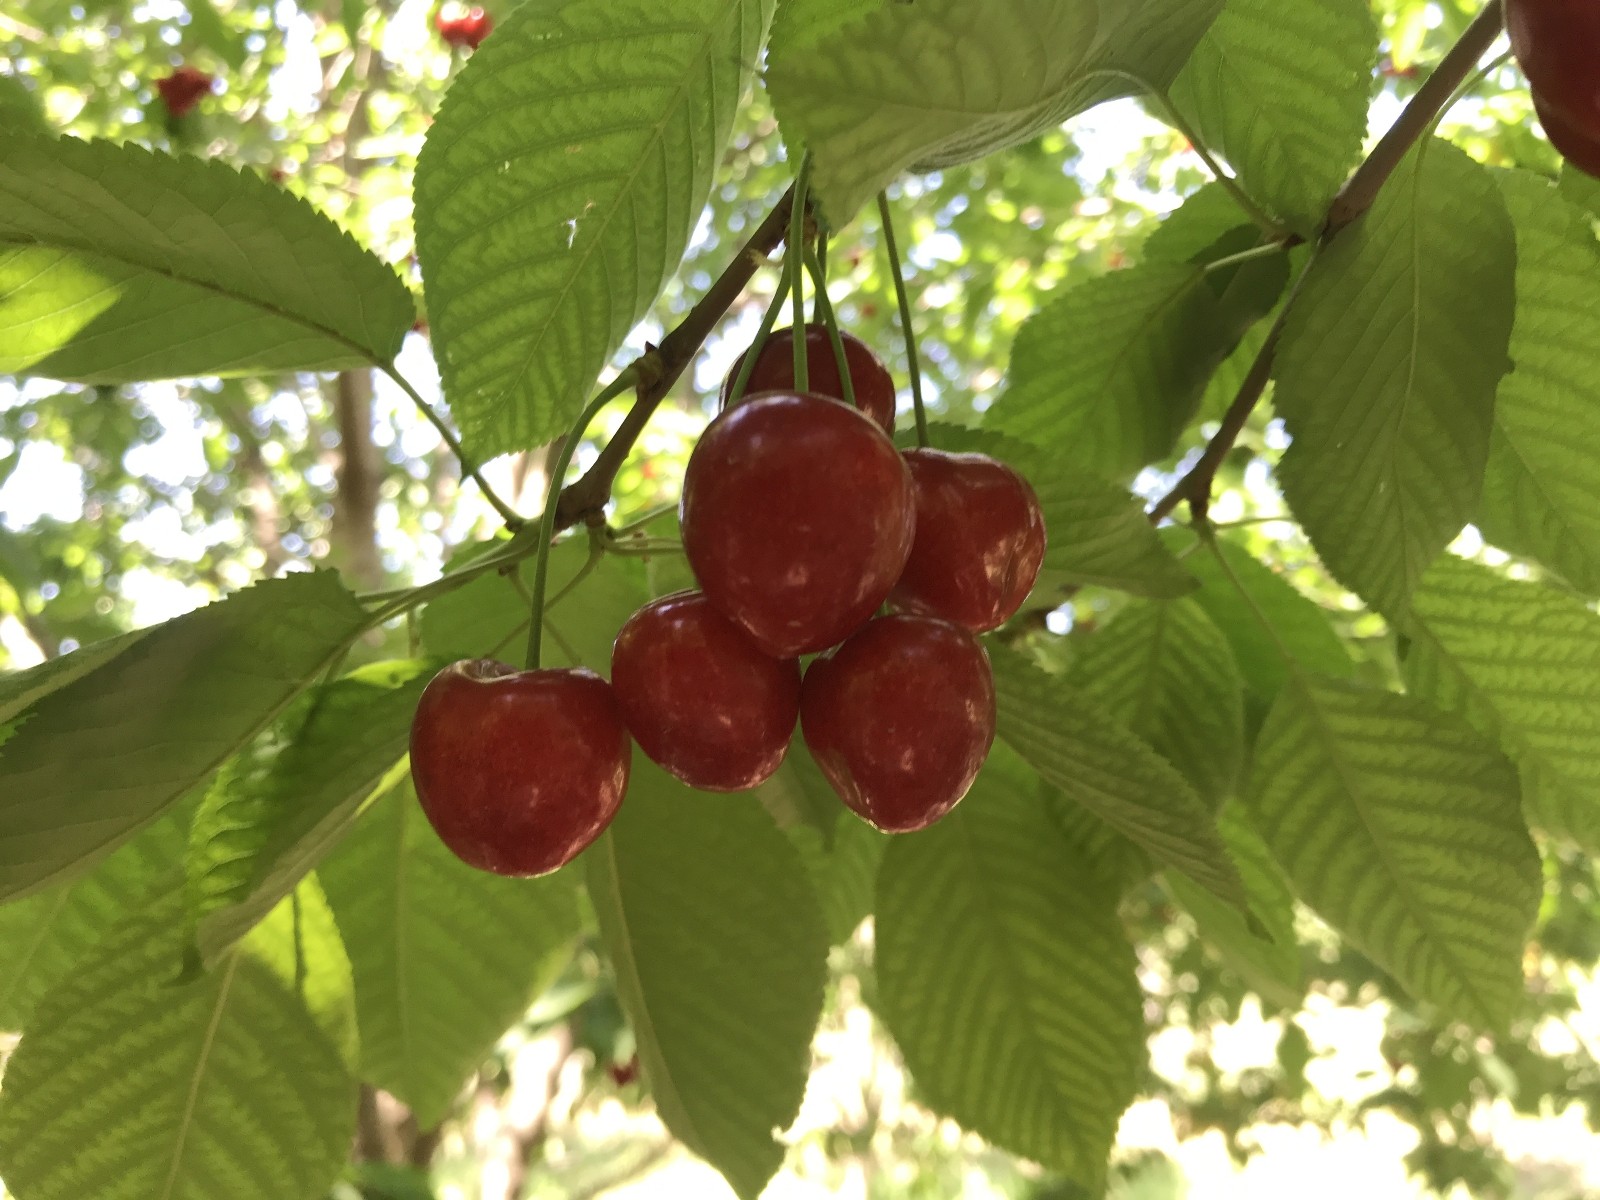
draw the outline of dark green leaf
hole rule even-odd
[[[1193,417],[1210,373],[1232,348],[1217,300],[1200,266],[1152,263],[1098,276],[1073,285],[1022,325],[1014,346],[1005,390],[985,418],[989,426],[1032,443],[1047,454],[1055,467],[1083,467],[1102,475],[1128,477],[1147,464],[1166,458]]]
[[[822,1006],[828,936],[812,885],[796,850],[749,796],[713,797],[691,792],[637,756],[629,795],[608,833],[587,854],[589,888],[624,1010],[636,1034],[643,1073],[664,1123],[686,1146],[716,1167],[744,1200],[754,1200],[777,1170],[784,1154],[772,1131],[787,1127],[798,1111],[809,1070],[810,1043]]]
[[[1400,612],[1427,566],[1457,534],[1476,508],[1489,444],[1495,389],[1510,363],[1505,355],[1511,330],[1515,242],[1503,199],[1486,169],[1436,137],[1412,150],[1366,216],[1335,239],[1317,260],[1287,323],[1277,361],[1276,405],[1294,440],[1279,466],[1285,496],[1333,576],[1391,617]]]
[[[856,20],[843,22],[839,0],[798,0],[799,13],[775,28],[767,79],[788,141],[807,146],[814,158],[814,185],[830,222],[842,226],[881,188],[908,167],[934,167],[966,162],[1030,139],[1100,102],[1136,91],[1130,73],[1159,88],[1170,82],[1220,8],[1220,0],[1012,0],[1000,6],[952,0],[860,5]]]
[[[1243,884],[1220,839],[1210,810],[1183,776],[1137,737],[1121,728],[1070,682],[1050,677],[1014,653],[991,644],[999,712],[999,737],[1049,782],[1170,867],[1175,867],[1228,903],[1245,908]]]
[[[1264,931],[1254,932],[1236,910],[1227,906],[1177,872],[1163,880],[1175,901],[1194,918],[1202,938],[1263,1000],[1297,1010],[1305,993],[1295,923],[1294,898],[1269,850],[1238,802],[1230,802],[1218,816],[1218,828],[1244,881],[1251,909]]]
[[[1037,779],[1011,755],[993,757],[963,804],[931,829],[891,840],[880,873],[875,934],[878,1008],[900,1047],[917,1088],[934,1108],[1009,1150],[1067,1173],[1097,1194],[1119,1118],[1136,1093],[1145,1054],[1143,1016],[1133,954],[1117,919],[1116,902],[1054,827],[1037,792]]]
[[[215,772],[226,760],[265,729],[318,673],[326,669],[366,625],[366,615],[332,572],[291,575],[257,585],[149,631],[127,650],[27,708],[21,729],[0,748],[0,899],[22,895],[87,868]]]
[[[1086,641],[1068,676],[1081,695],[1111,719],[1138,736],[1181,771],[1213,810],[1218,809],[1231,791],[1244,750],[1243,685],[1228,642],[1197,603],[1187,601],[1134,603]]]
[[[1195,129],[1204,146],[1230,163],[1250,196],[1303,235],[1312,236],[1322,223],[1328,204],[1359,155],[1365,131],[1380,30],[1366,0],[1230,0],[1197,46],[1172,88],[1173,103]]]
[[[243,375],[358,366],[391,361],[415,317],[410,293],[396,274],[309,204],[262,178],[215,160],[164,155],[129,144],[42,137],[0,132],[0,296],[0,372],[109,383],[198,375]]]
[[[214,972],[186,985],[174,983],[183,940],[181,889],[174,887],[163,902],[131,918],[38,1003],[32,1026],[7,1066],[5,1090],[0,1095],[0,1171],[15,1195],[33,1200],[212,1200],[277,1200],[324,1195],[348,1156],[355,1125],[355,1017],[349,967],[325,901],[309,879]]]
[[[407,782],[373,804],[318,872],[350,951],[361,1031],[362,1076],[406,1101],[425,1129],[445,1117],[470,1073],[568,962],[580,927],[577,902],[579,880],[571,871],[536,880],[507,879],[473,869],[460,862],[434,835]]]
[[[1507,579],[1484,567],[1446,555],[1432,567],[1417,592],[1405,630],[1412,640],[1405,667],[1411,685],[1492,729],[1523,773],[1525,804],[1532,822],[1600,854],[1600,705],[1600,620],[1580,600],[1547,587]]]
[[[1600,594],[1600,413],[1600,377],[1595,370],[1594,349],[1600,342],[1600,251],[1588,215],[1567,203],[1547,182],[1524,172],[1499,177],[1517,234],[1517,314],[1510,349],[1515,369],[1502,380],[1496,401],[1495,422],[1478,521],[1486,538],[1510,551],[1535,558],[1589,594]]]
[[[592,382],[677,266],[705,202],[739,99],[758,56],[774,0],[676,0],[670,7],[646,0],[530,0],[509,12],[451,87],[418,159],[415,188],[416,220],[429,319],[446,391],[470,452],[479,459],[537,446],[564,432],[578,414]]]
[[[1522,954],[1542,888],[1538,857],[1520,815],[1517,777],[1510,764],[1470,726],[1413,697],[1300,675],[1280,695],[1257,741],[1250,800],[1264,839],[1303,899],[1416,996],[1486,1030],[1504,1030],[1522,993]]]
[[[189,914],[201,959],[210,965],[279,902],[351,827],[362,804],[401,769],[417,700],[439,664],[407,660],[367,666],[304,697],[289,716],[223,767],[201,807],[191,833],[188,863]]]

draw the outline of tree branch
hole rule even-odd
[[[657,407],[678,380],[704,342],[773,251],[785,240],[793,198],[793,189],[788,190],[703,297],[657,347],[650,348],[633,366],[641,373],[636,400],[616,432],[584,475],[562,490],[557,502],[555,527],[558,532],[598,516],[608,502],[616,476]]]
[[[1398,119],[1346,182],[1332,202],[1316,247],[1318,251],[1371,208],[1382,188],[1413,146],[1430,128],[1503,29],[1502,0],[1490,0],[1404,108]],[[1203,518],[1218,470],[1247,424],[1270,379],[1285,321],[1301,286],[1315,261],[1314,256],[1289,293],[1274,325],[1219,428],[1194,466],[1148,511],[1153,524],[1165,519],[1179,504],[1188,501],[1197,518]]]
[[[1397,120],[1348,180],[1332,202],[1324,228],[1324,241],[1369,210],[1381,188],[1409,151],[1439,116],[1505,27],[1501,0],[1490,0],[1407,104]]]

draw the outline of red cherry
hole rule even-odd
[[[421,806],[441,840],[467,864],[502,875],[535,876],[555,871],[590,845],[610,823],[626,790],[631,766],[631,744],[612,688],[595,673],[582,669],[521,671],[492,660],[460,661],[440,671],[423,691],[411,728],[411,772]]]
[[[1580,134],[1588,141],[1600,140],[1600,40],[1600,5],[1593,0],[1506,0],[1505,13],[1507,28],[1515,54],[1538,100],[1542,100],[1541,119],[1550,133],[1550,122],[1544,113],[1556,112],[1564,133]]]
[[[920,448],[904,452],[916,490],[916,536],[905,570],[889,599],[904,610],[945,618],[980,632],[996,629],[1018,611],[1037,578],[1046,548],[1046,529],[1036,493],[1024,477],[1007,465],[985,455]]]
[[[625,1087],[637,1080],[640,1072],[638,1055],[635,1055],[626,1062],[613,1062],[608,1068],[608,1072],[614,1084],[619,1088]]]
[[[1548,139],[1568,163],[1589,175],[1600,179],[1600,137],[1589,135],[1578,125],[1568,120],[1562,111],[1547,106],[1538,92],[1533,92],[1533,99],[1535,110]]]
[[[803,736],[820,768],[847,806],[886,833],[921,830],[941,818],[965,796],[988,754],[995,735],[996,713],[992,672],[986,652],[970,630],[937,618],[898,614],[874,620],[830,654],[816,660],[807,671],[802,688],[801,717]]]
[[[154,86],[172,117],[183,117],[193,109],[201,97],[212,92],[215,82],[215,76],[188,65],[183,65],[175,69],[171,75],[155,80]]]
[[[798,717],[801,674],[795,660],[780,661],[763,653],[742,630],[714,609],[699,592],[682,592],[653,601],[634,614],[623,626],[612,649],[612,684],[630,732],[649,757],[690,787],[726,793],[750,789],[769,778],[781,765]]]
[[[706,430],[687,465],[680,514],[685,554],[710,603],[749,633],[761,649],[775,658],[791,658],[833,646],[867,621],[887,597],[910,552],[914,530],[914,499],[910,472],[885,433],[860,413],[819,395],[777,392],[759,396],[723,413]]]
[[[483,8],[475,6],[462,16],[449,18],[440,13],[435,13],[434,24],[436,29],[446,43],[457,48],[476,49],[493,29],[492,19]]]
[[[842,330],[840,334],[857,407],[892,436],[895,413],[895,385],[888,371],[864,342]],[[746,387],[747,396],[772,391],[792,391],[795,387],[792,327],[774,331],[763,345]],[[805,327],[809,392],[843,400],[844,390],[831,340],[824,326],[813,322]],[[738,358],[720,393],[724,408],[749,349]]]

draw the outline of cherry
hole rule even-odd
[[[857,408],[874,420],[885,432],[892,435],[895,415],[895,385],[888,371],[864,342],[842,330],[840,334]],[[791,391],[795,388],[793,338],[793,327],[773,331],[763,345],[747,384],[746,396],[769,391]],[[833,345],[824,325],[811,322],[805,328],[809,391],[843,401],[844,390]],[[738,358],[722,387],[721,400],[725,408],[749,349]]]
[[[188,114],[203,96],[211,92],[215,84],[215,76],[188,65],[182,65],[175,69],[172,74],[154,81],[154,86],[168,111],[174,118],[180,118]]]
[[[567,863],[598,838],[614,816],[628,785],[632,746],[611,687],[595,673],[582,669],[521,671],[491,659],[456,662],[440,671],[422,691],[410,734],[411,772],[422,809],[442,841],[467,864],[502,876],[546,875]]]
[[[492,17],[482,8],[475,5],[462,16],[450,18],[436,12],[434,23],[436,29],[446,43],[456,48],[476,49],[493,29]]]
[[[1550,142],[1569,164],[1591,176],[1600,178],[1600,136],[1593,136],[1567,118],[1561,110],[1548,107],[1538,92],[1533,92],[1534,109]]]
[[[798,717],[801,678],[797,662],[769,657],[740,629],[711,606],[700,592],[682,592],[656,600],[637,611],[623,626],[612,649],[612,683],[630,732],[649,758],[692,788],[721,792],[748,790],[769,778],[781,764]]]
[[[1556,133],[1551,133],[1551,113],[1562,134],[1580,135],[1590,142],[1600,140],[1600,33],[1600,6],[1593,0],[1505,0],[1505,18],[1513,49],[1541,109],[1541,120],[1559,149]]]
[[[991,748],[997,724],[993,680],[987,653],[972,632],[951,622],[918,615],[897,614],[875,619],[833,652],[814,661],[804,677],[801,705],[802,734],[822,772],[847,805],[871,824],[889,833],[924,829],[950,811],[966,794]]]
[[[904,610],[942,617],[981,632],[999,627],[1019,609],[1037,579],[1046,547],[1046,531],[1037,496],[1025,478],[1007,465],[985,455],[920,448],[905,451],[916,491],[916,533],[912,551],[902,576],[890,596],[891,603]]]
[[[815,394],[779,392],[756,397],[719,415],[707,428],[687,464],[680,513],[684,552],[709,602],[750,634],[759,647],[774,658],[791,658],[833,646],[866,622],[887,597],[910,552],[914,530],[914,499],[910,472],[888,436],[863,414]]]

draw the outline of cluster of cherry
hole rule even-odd
[[[1591,0],[1505,0],[1505,17],[1514,53],[1529,81],[1535,111],[1551,143],[1572,165],[1590,175],[1600,177],[1600,65],[1600,5]]]
[[[921,448],[899,452],[890,438],[895,388],[887,371],[862,342],[842,335],[855,409],[849,408],[831,339],[820,326],[806,329],[807,391],[795,388],[792,330],[773,334],[748,373],[748,397],[730,405],[709,425],[689,459],[680,511],[684,552],[701,588],[654,600],[626,621],[613,647],[610,684],[585,669],[519,671],[489,659],[453,664],[429,683],[419,703],[411,738],[411,769],[421,805],[443,841],[468,863],[503,874],[534,875],[556,869],[587,847],[611,821],[627,787],[633,742],[666,771],[701,791],[744,791],[769,779],[783,761],[797,724],[822,773],[849,808],[883,831],[920,830],[942,817],[966,794],[990,750],[995,732],[995,692],[988,657],[976,634],[998,628],[1021,607],[1041,567],[1047,537],[1037,497],[1022,475],[991,457]],[[799,658],[821,652],[803,672]]]

